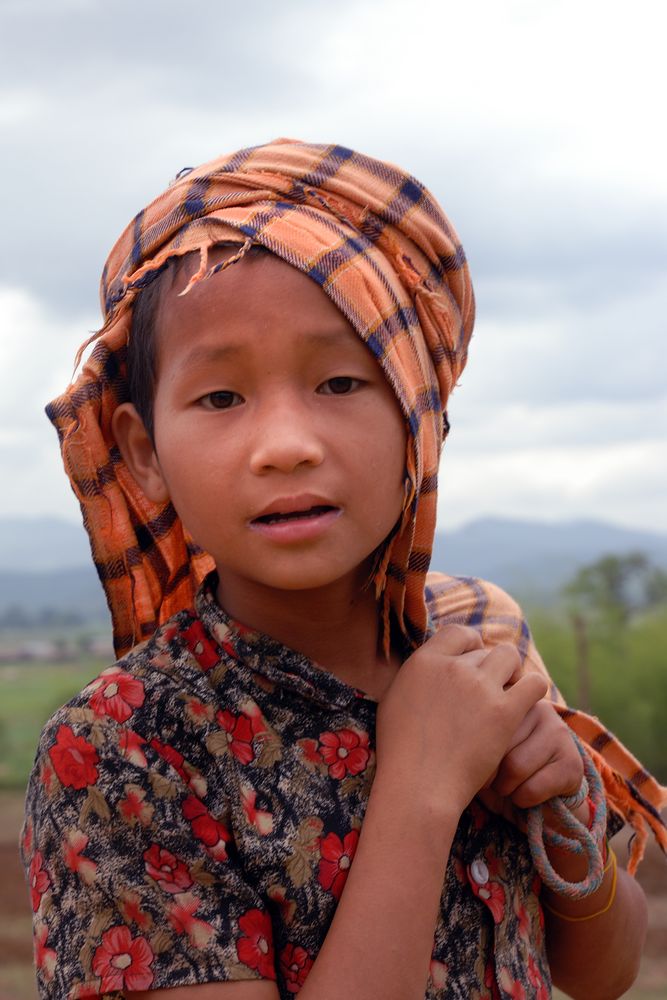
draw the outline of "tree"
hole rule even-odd
[[[652,564],[644,553],[636,552],[622,556],[606,555],[590,565],[582,567],[570,583],[565,586],[564,592],[575,639],[578,705],[585,711],[591,711],[591,695],[589,654],[591,629],[594,625],[606,632],[626,626],[634,615],[667,603],[667,574]]]

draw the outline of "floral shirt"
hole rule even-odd
[[[38,987],[42,998],[123,997],[124,992],[227,980],[275,979],[282,1000],[298,994],[324,940],[352,864],[374,774],[375,701],[274,640],[230,620],[215,601],[214,577],[199,590],[194,611],[182,611],[100,676],[53,716],[43,732],[29,786],[22,849],[32,903]],[[549,998],[551,993],[537,880],[524,835],[474,801],[462,816],[450,855],[433,944],[426,998]]]

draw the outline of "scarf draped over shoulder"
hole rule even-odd
[[[377,561],[374,581],[388,643],[391,617],[412,649],[424,642],[432,628],[424,595],[435,529],[438,465],[447,428],[446,403],[464,368],[474,320],[474,299],[467,261],[456,232],[435,199],[421,183],[397,167],[338,145],[321,145],[282,139],[225,155],[181,175],[130,222],[111,251],[100,282],[104,325],[82,349],[95,342],[75,381],[46,409],[59,434],[65,468],[82,510],[94,560],[111,612],[116,652],[120,656],[181,609],[192,607],[197,587],[214,564],[188,535],[172,506],[151,503],[129,473],[110,430],[114,408],[127,400],[126,351],[131,329],[133,302],[171,259],[195,251],[200,263],[186,290],[239,259],[252,244],[261,245],[315,281],[342,312],[376,358],[395,393],[407,425],[405,504],[400,522]],[[566,708],[554,687],[553,695],[569,725],[586,740],[602,772],[610,806],[631,820],[642,836],[647,821],[665,846],[666,841],[657,811],[667,800],[667,794],[596,720]],[[221,264],[209,268],[208,249],[222,243],[237,242],[240,250]],[[544,670],[538,657],[531,666]]]

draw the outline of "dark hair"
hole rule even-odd
[[[156,275],[153,281],[138,294],[133,306],[131,326],[127,349],[127,380],[129,399],[134,405],[150,438],[154,441],[153,405],[154,401],[156,376],[156,361],[155,328],[159,305],[163,290],[163,279],[171,260]]]
[[[154,415],[153,411],[157,372],[156,329],[161,299],[167,287],[172,286],[186,259],[199,255],[197,250],[180,256],[169,258],[156,273],[152,281],[139,292],[133,306],[131,325],[127,349],[127,382],[129,399],[135,406],[149,436],[154,442]],[[250,254],[254,256],[262,252],[269,252],[263,245],[251,244],[244,255]],[[239,243],[226,241],[215,246],[239,248]]]

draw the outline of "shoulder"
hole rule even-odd
[[[473,577],[451,576],[440,573],[429,573],[426,580],[425,597],[430,619],[436,630],[453,623],[462,624],[478,629],[487,647],[509,642],[516,646],[525,666],[546,676],[551,685],[550,696],[555,702],[563,703],[561,697],[551,679],[532,638],[529,626],[521,607],[515,599],[500,587],[488,581]]]
[[[135,647],[125,656],[104,669],[50,718],[42,730],[33,771],[33,779],[40,775],[41,783],[49,786],[55,777],[59,786],[70,790],[85,789],[106,772],[111,776],[122,773],[129,781],[134,770],[167,766],[189,785],[198,783],[194,777],[203,767],[207,756],[204,745],[207,729],[216,714],[211,679],[194,651],[206,637],[197,630],[198,619],[188,612],[181,612],[158,629],[151,638]]]
[[[487,646],[507,642],[517,645],[523,660],[534,651],[529,628],[521,608],[517,602],[501,588],[491,582],[472,577],[452,576],[440,573],[428,573],[426,583],[425,596],[430,618],[435,628],[439,629],[448,624],[463,624],[479,630]]]
[[[455,622],[475,627],[487,626],[492,623],[502,623],[507,627],[521,630],[527,628],[522,610],[517,601],[501,588],[490,582],[475,577],[451,576],[441,573],[428,573],[425,593],[428,610],[436,627]]]

